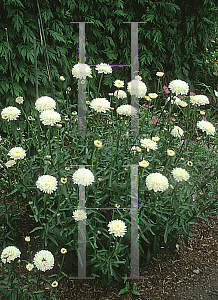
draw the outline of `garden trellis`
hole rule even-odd
[[[139,254],[138,231],[138,192],[138,165],[131,165],[131,208],[127,208],[131,210],[131,271],[129,279],[145,279],[145,277],[139,277]],[[86,277],[86,238],[85,236],[86,226],[84,222],[80,220],[78,227],[79,231],[78,242],[78,277],[72,277],[69,279],[93,279],[93,277]],[[131,65],[112,65],[112,67],[131,67],[131,79],[134,80],[138,77],[139,64],[138,53],[138,23],[148,23],[146,22],[123,22],[126,23],[131,23]],[[78,109],[78,117],[79,123],[78,128],[79,134],[86,136],[86,92],[84,79],[79,79]],[[84,64],[86,59],[85,50],[85,23],[94,23],[92,22],[70,22],[73,23],[79,23],[79,63]],[[139,134],[139,119],[138,114],[139,104],[137,95],[131,94],[131,101],[132,105],[137,111],[137,116],[132,117],[131,129],[133,137]],[[85,187],[79,184],[79,209],[85,209]],[[135,85],[136,90],[138,85],[136,80]],[[80,168],[84,168],[86,166],[80,166]],[[95,64],[90,66],[96,66]]]

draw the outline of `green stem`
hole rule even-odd
[[[117,255],[119,254],[119,251],[121,239],[122,238],[121,236],[119,242],[118,246]]]
[[[103,76],[104,73],[102,73],[100,78],[98,90],[98,95],[99,93],[100,87]]]
[[[51,150],[50,137],[50,133],[51,127],[49,124],[48,133],[48,137],[49,151],[49,155],[51,155]]]
[[[112,220],[110,221],[114,221],[113,220],[115,209],[113,209]],[[110,241],[109,250],[110,252],[111,242],[111,233],[110,235]]]

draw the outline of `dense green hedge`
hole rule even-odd
[[[156,71],[168,72],[172,79],[178,78],[189,81],[197,79],[205,82],[203,71],[206,63],[204,58],[205,48],[209,48],[211,40],[215,38],[217,8],[214,0],[198,0],[186,1],[173,0],[169,1],[133,0],[118,1],[100,0],[79,1],[61,0],[39,0],[51,70],[51,75],[55,90],[59,90],[58,84],[60,75],[65,77],[64,87],[72,86],[71,99],[77,101],[77,86],[76,81],[71,74],[71,70],[74,64],[78,63],[78,24],[70,24],[71,21],[94,21],[95,23],[86,25],[86,64],[96,64],[102,62],[112,64],[130,64],[131,54],[131,34],[130,24],[123,24],[123,21],[135,21],[148,22],[144,24],[139,24],[139,39],[140,75],[145,83],[154,77]],[[21,96],[30,101],[25,101],[27,110],[31,102],[35,102],[35,86],[33,36],[36,37],[38,64],[39,96],[46,95],[52,96],[49,83],[45,60],[41,46],[38,22],[39,13],[36,1],[22,0],[2,0],[0,6],[1,11],[0,32],[0,85],[1,107],[14,104],[8,60],[7,45],[5,28],[8,28],[10,51],[12,62],[13,79],[15,92],[15,96]],[[107,83],[111,87],[114,79],[125,79],[121,68],[115,68],[113,74]],[[125,78],[130,81],[130,68],[125,68]],[[56,100],[60,95],[56,93]]]

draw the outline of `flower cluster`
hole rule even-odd
[[[79,169],[74,173],[72,178],[73,178],[74,185],[75,184],[81,185],[80,184],[84,186],[88,186],[91,185],[94,181],[94,177],[93,173],[89,170],[84,168],[81,168]]]
[[[140,166],[144,168],[148,167],[149,166],[149,162],[144,160],[140,162],[139,161],[139,166]]]
[[[171,132],[171,134],[175,137],[179,137],[183,136],[183,130],[178,126],[174,126],[174,127]]]
[[[47,110],[43,111],[40,115],[40,119],[44,125],[50,125],[52,126],[56,124],[56,123],[61,121],[61,117],[59,113],[54,111],[55,110]]]
[[[150,149],[155,150],[158,148],[158,147],[156,142],[151,140],[152,139],[145,139],[147,138],[140,140],[142,147],[146,148],[148,152]]]
[[[126,223],[122,221],[117,219],[117,220],[110,221],[108,225],[107,226],[109,227],[108,231],[109,229],[109,234],[114,234],[115,237],[123,237],[125,234],[127,230],[127,228],[125,224]]]
[[[92,108],[97,112],[105,112],[109,110],[110,108],[110,102],[105,98],[95,98],[97,99],[93,99],[90,104],[90,108]]]
[[[100,63],[102,64],[98,64],[95,68],[98,72],[98,73],[102,73],[107,74],[112,73],[112,69],[109,65],[105,63]]]
[[[23,97],[17,97],[15,100],[15,102],[19,104],[23,104],[24,100]]]
[[[137,114],[137,110],[132,106],[127,104],[126,104],[119,106],[117,109],[117,113],[120,115],[124,115],[128,116],[132,115],[132,116]]]
[[[57,190],[57,183],[58,183],[56,178],[50,175],[43,175],[39,177],[36,183],[37,188],[41,190],[42,192],[50,194]]]
[[[126,95],[125,91],[121,90],[117,90],[114,92],[114,96],[118,98],[118,99],[122,98],[121,99],[127,98],[127,93]]]
[[[75,77],[78,79],[86,79],[86,76],[91,76],[92,72],[91,67],[86,64],[79,63],[75,65],[74,66],[72,70],[72,74],[74,78]]]
[[[211,123],[208,121],[203,120],[198,122],[197,123],[197,127],[203,131],[204,133],[205,131],[207,135],[213,135],[214,137],[215,132],[215,128],[212,123]]]
[[[114,86],[118,88],[124,87],[124,81],[118,80],[117,80],[114,82]]]
[[[45,271],[50,270],[53,268],[54,264],[54,257],[52,253],[50,251],[46,250],[42,250],[38,252],[37,252],[34,257],[33,260],[34,264],[38,270],[45,272]]]
[[[189,173],[184,169],[180,168],[174,168],[171,173],[172,173],[173,176],[176,181],[179,182],[185,180],[183,181],[187,181],[190,177]]]
[[[141,98],[145,97],[146,91],[147,93],[147,88],[145,84],[141,81],[137,80],[132,80],[132,81],[128,83],[127,89],[128,91],[131,95],[135,95],[139,98]]]
[[[195,105],[195,104],[199,106],[202,105],[209,104],[209,100],[207,96],[203,95],[198,95],[191,97],[190,102],[191,103],[193,104],[191,105]]]
[[[165,176],[159,173],[152,173],[146,177],[146,183],[148,190],[154,190],[154,192],[160,191],[164,191],[168,189],[169,185],[168,180]]]
[[[79,210],[79,209],[73,212],[73,218],[77,221],[83,220],[87,219],[87,215],[85,211],[83,210]]]
[[[43,112],[43,111],[48,110],[54,110],[56,107],[56,103],[54,99],[50,97],[46,96],[41,96],[43,97],[38,98],[35,103],[35,106],[36,110]]]
[[[6,262],[11,263],[11,261],[13,261],[17,258],[19,257],[20,259],[20,254],[21,254],[20,250],[14,246],[10,246],[6,247],[2,252],[1,257],[2,262],[5,264]]]
[[[176,94],[176,96],[179,94],[183,95],[184,93],[186,96],[189,90],[189,85],[185,82],[181,80],[174,80],[172,81],[171,81],[169,85],[169,89],[174,93]]]
[[[17,120],[17,119],[21,113],[21,112],[18,108],[10,106],[5,108],[4,108],[1,113],[1,115],[3,119],[7,119],[8,121]]]
[[[26,155],[25,150],[21,147],[15,147],[13,148],[9,151],[8,156],[9,156],[15,160],[21,159],[25,159],[24,158]]]

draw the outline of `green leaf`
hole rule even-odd
[[[128,292],[129,288],[129,282],[130,281],[126,282],[126,287],[120,290],[119,294],[117,295],[126,294],[124,293]]]
[[[13,191],[8,194],[7,194],[6,198],[7,197],[17,192],[18,190],[18,188],[15,188]]]
[[[135,282],[133,285],[133,289],[132,293],[136,295],[140,295],[140,294],[137,290],[137,285]]]
[[[164,235],[164,241],[166,244],[168,235],[169,234],[172,228],[168,222],[167,222]]]

